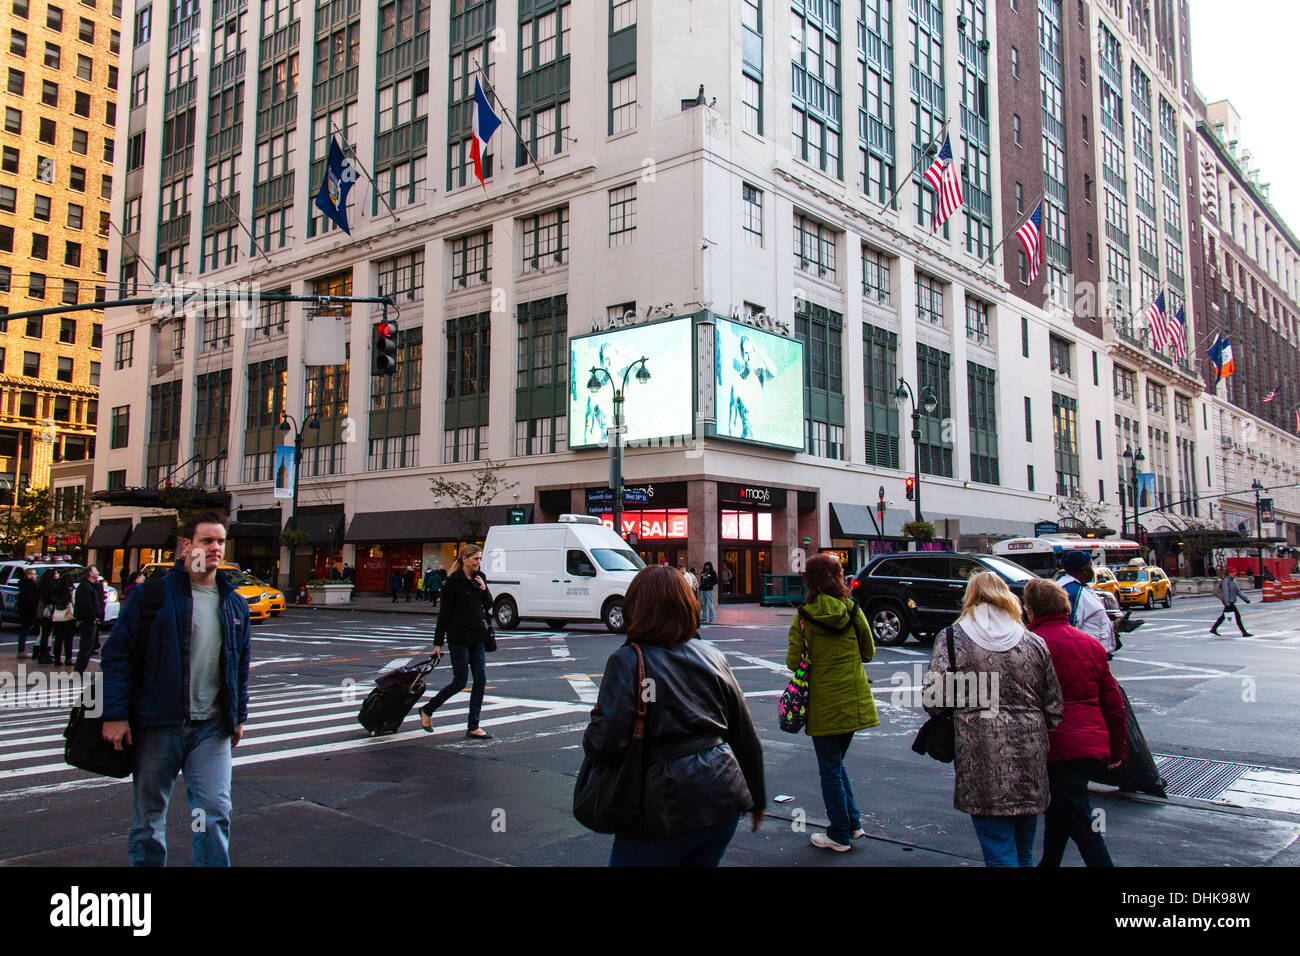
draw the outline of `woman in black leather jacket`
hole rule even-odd
[[[431,714],[450,698],[465,688],[471,670],[473,677],[466,737],[476,739],[490,739],[491,735],[478,727],[486,685],[485,664],[485,643],[489,637],[487,615],[491,613],[492,596],[486,585],[486,577],[479,571],[483,549],[471,544],[462,547],[443,588],[442,603],[436,623],[434,657],[440,659],[444,638],[449,642],[453,668],[452,681],[440,690],[430,702],[420,709],[421,726],[427,732],[433,732]]]
[[[699,608],[685,579],[671,567],[651,566],[640,571],[629,586],[624,602],[629,641],[609,658],[583,744],[586,755],[615,771],[630,742],[639,692],[647,696],[646,735],[647,759],[643,811],[634,829],[615,835],[610,866],[717,866],[734,833],[740,813],[751,812],[755,831],[761,823],[765,801],[761,745],[741,691],[722,653],[696,635]],[[646,685],[637,687],[637,655],[631,643],[640,645],[645,663]]]

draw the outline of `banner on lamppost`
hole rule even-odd
[[[1274,523],[1274,500],[1271,498],[1262,498],[1259,500],[1260,510],[1260,517],[1261,523]]]
[[[1150,473],[1141,473],[1137,474],[1138,490],[1138,508],[1143,509],[1155,508],[1156,487],[1155,482],[1155,473]]]
[[[279,499],[292,499],[294,494],[294,487],[296,480],[294,447],[289,445],[276,446],[273,463],[274,485],[274,498]]]

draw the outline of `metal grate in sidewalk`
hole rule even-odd
[[[1254,766],[1189,757],[1154,754],[1157,768],[1166,781],[1166,792],[1171,796],[1178,796],[1196,799],[1213,800],[1235,783],[1248,771],[1262,769]]]
[[[1282,812],[1300,815],[1300,771],[1195,758],[1153,754],[1159,772],[1166,780],[1167,794],[1229,805]]]

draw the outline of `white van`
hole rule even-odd
[[[646,565],[613,530],[602,525],[597,517],[565,514],[557,523],[494,526],[487,531],[482,566],[495,599],[494,615],[497,626],[505,630],[517,627],[521,619],[540,619],[555,631],[571,621],[601,621],[614,634],[626,630],[621,601],[634,575]]]

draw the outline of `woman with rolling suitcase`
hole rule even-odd
[[[491,735],[478,727],[486,684],[485,655],[489,642],[496,648],[489,621],[493,599],[481,571],[482,549],[470,543],[462,547],[442,590],[442,605],[438,615],[435,636],[434,659],[440,658],[444,639],[449,643],[454,677],[420,712],[421,726],[427,732],[432,732],[432,713],[465,687],[471,670],[473,678],[466,736],[475,739],[490,739]]]

